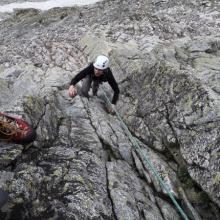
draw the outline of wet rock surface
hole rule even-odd
[[[154,177],[139,153],[135,151],[116,115],[107,114],[103,90],[111,98],[111,88],[104,83],[97,97],[86,98],[79,96],[73,99],[69,99],[67,91],[70,80],[76,74],[99,54],[103,53],[109,56],[112,70],[118,82],[121,93],[116,107],[143,151],[150,159],[161,176],[190,219],[220,219],[219,128],[219,56],[220,52],[219,23],[219,1],[152,1],[107,0],[87,7],[58,8],[43,12],[35,9],[16,10],[8,19],[0,22],[0,110],[14,115],[18,115],[33,125],[37,133],[37,139],[31,145],[22,145],[0,142],[0,187],[9,194],[8,202],[1,208],[0,219],[182,219],[167,194]]]

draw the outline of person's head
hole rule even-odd
[[[107,57],[103,55],[99,55],[96,59],[94,63],[93,62],[95,76],[97,76],[97,77],[102,75],[104,70],[108,68],[109,62],[109,61],[108,57]]]

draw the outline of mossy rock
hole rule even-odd
[[[220,172],[217,172],[216,176],[214,178],[214,184],[219,184],[220,182]]]
[[[200,204],[206,203],[211,201],[210,200],[208,196],[205,192],[199,191],[201,192],[196,192],[196,190],[192,188],[187,192],[186,190],[187,194],[187,196],[191,203]]]

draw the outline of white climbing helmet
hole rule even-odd
[[[103,70],[107,68],[108,68],[109,62],[109,61],[108,57],[107,57],[103,55],[99,55],[96,59],[96,60],[93,65],[95,68]]]

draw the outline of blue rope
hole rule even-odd
[[[136,140],[132,135],[128,128],[124,122],[118,111],[114,108],[116,115],[119,120],[120,121],[123,128],[124,129],[133,145],[132,145],[133,147],[141,156],[143,160],[147,165],[149,169],[160,184],[165,190],[179,212],[184,220],[189,220],[189,219],[174,197],[172,193],[167,185],[162,179],[158,173],[156,169],[148,158],[144,152],[142,152],[141,148]],[[105,98],[110,106],[112,105],[105,92],[104,93]]]

